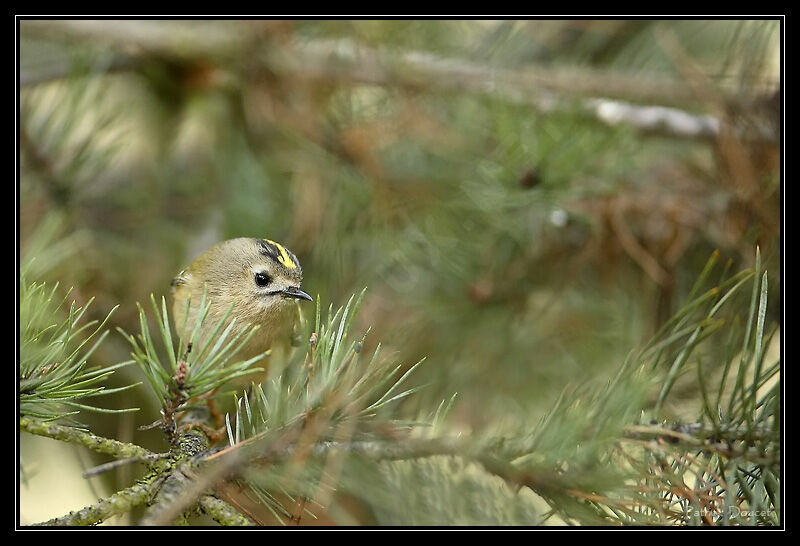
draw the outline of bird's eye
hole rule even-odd
[[[254,278],[257,286],[261,287],[265,287],[271,282],[271,278],[267,274],[258,272],[260,273],[256,273]]]

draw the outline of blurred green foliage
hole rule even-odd
[[[37,278],[74,286],[78,303],[96,298],[86,315],[101,320],[117,304],[121,305],[109,323],[131,332],[138,328],[137,302],[168,294],[169,280],[203,250],[219,240],[241,236],[267,237],[287,244],[303,263],[305,290],[340,305],[367,285],[357,332],[372,327],[364,349],[370,355],[376,341],[400,363],[428,359],[411,380],[427,387],[403,402],[412,417],[459,392],[452,417],[454,430],[500,433],[536,422],[568,383],[603,381],[681,306],[712,251],[718,248],[734,272],[753,265],[754,247],[759,243],[770,280],[770,313],[776,318],[780,292],[780,151],[776,139],[743,137],[738,129],[768,126],[779,118],[779,21],[555,21],[24,21],[20,22],[20,236],[23,252],[58,257],[58,267],[43,267]],[[599,99],[621,100],[639,107],[667,105],[691,115],[714,114],[722,127],[715,139],[643,130],[634,123],[611,124],[585,105]],[[521,101],[491,83],[494,70],[522,74],[533,68],[553,75],[554,89],[515,87]],[[117,362],[128,357],[124,339],[113,336],[93,354],[96,362]],[[153,405],[141,389],[127,392],[120,407]],[[557,88],[564,70],[586,84],[584,89]],[[447,67],[471,62],[462,81]],[[336,52],[353,49],[356,62],[338,62]],[[700,407],[700,390],[690,386],[684,396]],[[384,478],[392,481],[409,470],[400,465]],[[128,367],[114,376],[142,380]],[[146,445],[152,435],[128,432]],[[386,71],[369,59],[387,59]],[[541,107],[555,96],[559,108]]]

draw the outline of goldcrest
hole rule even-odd
[[[255,324],[261,326],[236,356],[237,360],[245,360],[269,350],[271,359],[289,350],[294,330],[299,318],[299,300],[312,301],[312,297],[301,289],[302,269],[295,255],[281,244],[268,239],[236,238],[216,244],[198,257],[172,280],[173,315],[176,328],[182,339],[189,340],[196,324],[204,292],[209,309],[198,336],[200,340],[207,339],[233,304],[231,317],[237,318],[231,336]],[[239,384],[262,380],[263,376],[245,376]],[[254,365],[266,369],[266,359]]]

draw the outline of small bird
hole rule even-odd
[[[245,360],[271,349],[271,358],[278,352],[288,351],[299,316],[299,300],[313,301],[311,296],[301,289],[302,270],[296,256],[284,246],[270,239],[236,238],[216,244],[198,257],[172,280],[173,314],[176,329],[183,340],[189,340],[195,327],[204,293],[209,310],[198,337],[199,341],[208,338],[233,303],[231,316],[237,319],[229,340],[238,332],[252,325],[261,326],[236,356],[237,360]],[[247,384],[258,377],[245,376]],[[257,366],[267,369],[262,361]]]

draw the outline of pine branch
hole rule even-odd
[[[285,49],[271,52],[268,64],[275,70],[290,76],[314,80],[323,80],[476,94],[520,104],[527,104],[544,113],[578,109],[583,115],[609,126],[626,125],[643,132],[682,138],[713,140],[719,137],[723,128],[723,120],[711,115],[693,113],[679,107],[699,103],[691,87],[683,83],[667,80],[659,81],[588,68],[560,69],[531,66],[518,69],[500,69],[459,59],[445,58],[422,52],[394,52],[378,51],[363,45],[344,40],[319,40],[310,42],[289,44]],[[740,134],[743,139],[777,143],[780,136],[766,129],[758,131],[749,128]],[[729,96],[727,102],[749,104],[753,99]]]
[[[189,508],[196,497],[191,498],[187,506],[180,504],[181,500],[186,497],[185,493],[191,483],[189,464],[183,464],[166,476],[154,499],[152,504],[145,513],[139,524],[143,526],[158,526],[171,524],[184,513],[184,508]],[[174,510],[177,505],[181,506],[181,510]]]
[[[38,526],[83,526],[99,524],[110,517],[127,513],[135,507],[146,503],[157,485],[157,481],[144,481],[122,490],[110,496],[80,510],[35,525]]]
[[[110,47],[134,52],[136,56],[150,56],[173,59],[226,58],[236,55],[248,41],[258,37],[263,25],[251,26],[249,32],[243,30],[243,26],[235,22],[226,22],[216,21],[208,23],[175,21],[174,24],[164,25],[147,21],[116,21],[112,22],[96,20],[28,20],[21,23],[22,31],[31,36],[37,36],[51,40],[57,37],[70,40],[83,41],[87,40]]]
[[[178,436],[174,455],[170,460],[171,470],[162,474],[162,483],[153,501],[141,521],[139,525],[148,526],[169,525],[191,508],[202,494],[206,494],[205,488],[202,481],[196,478],[201,466],[203,455],[209,446],[209,439],[201,430],[190,430]]]
[[[692,87],[683,82],[666,79],[647,79],[618,72],[591,68],[557,68],[527,65],[521,69],[499,69],[459,59],[439,57],[423,51],[392,52],[375,50],[363,44],[341,39],[331,40],[318,39],[283,43],[279,49],[270,51],[271,64],[277,69],[312,78],[340,79],[376,85],[431,86],[459,91],[485,93],[500,88],[526,94],[553,93],[568,97],[604,97],[674,106],[696,103],[697,99]],[[116,49],[131,51],[136,56],[148,56],[177,59],[234,59],[243,49],[259,42],[276,24],[266,21],[257,24],[237,22],[186,22],[116,21],[112,26],[103,20],[23,21],[22,28],[27,35],[101,43]],[[754,89],[752,93],[759,96],[770,89]]]
[[[233,329],[237,319],[231,316],[233,305],[215,324],[215,329],[208,339],[199,339],[200,326],[206,321],[210,303],[206,303],[205,292],[200,305],[197,324],[190,339],[173,342],[173,335],[165,298],[161,298],[160,307],[151,293],[151,303],[155,314],[158,337],[167,355],[166,363],[159,356],[144,308],[138,303],[141,333],[135,337],[120,328],[116,328],[128,341],[133,349],[132,356],[145,375],[149,384],[161,403],[163,420],[162,430],[166,432],[171,442],[175,439],[175,418],[187,401],[205,396],[232,379],[262,370],[251,365],[265,357],[265,353],[246,360],[233,360],[261,325],[246,325],[235,332]]]
[[[203,495],[198,502],[200,509],[206,514],[211,517],[221,525],[226,526],[252,526],[253,522],[243,515],[235,508],[226,502],[212,495]]]
[[[527,104],[544,113],[576,109],[587,117],[609,126],[625,125],[639,131],[679,138],[716,140],[725,129],[726,121],[714,116],[694,113],[681,108],[703,106],[693,87],[681,81],[651,79],[587,67],[575,68],[559,68],[532,66],[512,69],[498,68],[460,59],[441,57],[425,52],[413,51],[399,52],[381,51],[347,40],[284,41],[279,47],[263,51],[267,66],[273,71],[295,78],[482,95],[519,104]],[[30,32],[65,36],[71,39],[101,41],[119,49],[125,48],[137,50],[137,56],[127,56],[107,64],[115,69],[134,67],[149,55],[187,61],[228,58],[256,45],[267,25],[162,25],[139,21],[119,22],[112,27],[99,21],[28,21],[24,27]],[[722,94],[726,103],[744,111],[775,89]],[[776,144],[780,138],[773,128],[747,127],[737,130],[741,139]],[[25,73],[25,82],[37,82],[68,71],[50,67],[43,74]]]
[[[568,522],[617,524],[666,523],[728,523],[720,505],[755,510],[765,506],[770,514],[757,522],[769,524],[775,519],[779,436],[773,425],[775,406],[757,392],[780,366],[762,366],[768,340],[764,335],[767,291],[766,276],[760,276],[760,254],[756,255],[756,272],[743,272],[715,285],[703,294],[701,286],[717,261],[713,255],[691,294],[700,294],[667,323],[651,344],[623,364],[616,376],[600,389],[576,389],[563,395],[535,429],[490,441],[461,436],[410,437],[395,433],[383,439],[365,439],[355,424],[377,423],[378,410],[416,391],[402,385],[419,363],[404,372],[373,357],[368,363],[360,362],[364,338],[354,339],[349,334],[361,298],[355,297],[322,322],[318,305],[313,339],[302,365],[290,366],[291,375],[277,377],[246,395],[237,399],[235,434],[228,420],[231,447],[210,453],[208,436],[201,430],[178,429],[173,418],[168,433],[172,450],[168,459],[133,445],[97,437],[85,431],[24,417],[19,420],[21,430],[81,445],[124,459],[151,463],[153,472],[143,481],[80,511],[43,523],[47,525],[94,524],[143,502],[150,503],[141,525],[187,524],[187,514],[198,508],[220,523],[242,525],[251,523],[236,508],[213,497],[211,491],[218,483],[242,476],[262,478],[266,486],[290,484],[288,496],[314,497],[305,493],[323,488],[323,480],[316,475],[321,467],[330,487],[338,475],[317,464],[345,455],[372,462],[408,461],[445,456],[476,464],[516,490],[524,486],[538,494]],[[704,405],[697,422],[686,424],[635,425],[646,406],[646,391],[660,390],[656,413],[692,354],[699,354],[700,343],[716,330],[709,321],[751,277],[755,281],[739,371],[728,416],[711,412],[702,383]],[[150,371],[156,392],[166,393],[174,411],[181,411],[187,357],[172,345],[164,301],[161,310],[153,303],[170,361],[163,364],[156,356],[142,312],[143,334],[136,345],[144,372]],[[354,426],[338,436],[336,427],[344,423]],[[736,518],[734,523],[747,523],[746,518]],[[709,327],[709,335],[698,333]]]
[[[73,427],[56,424],[26,417],[20,417],[20,430],[33,434],[83,446],[103,454],[107,454],[121,459],[136,458],[146,461],[155,460],[156,455],[148,450],[137,445],[101,437],[90,432]]]
[[[48,420],[69,418],[83,410],[99,413],[120,413],[138,411],[138,408],[108,409],[86,404],[85,399],[112,394],[137,387],[139,383],[108,389],[101,383],[118,369],[133,362],[124,362],[104,367],[88,367],[88,360],[104,340],[108,332],[99,333],[119,306],[115,306],[101,322],[94,320],[82,323],[83,318],[94,298],[81,307],[73,300],[65,317],[60,317],[61,309],[66,297],[59,302],[56,298],[58,283],[48,290],[44,283],[29,283],[25,277],[25,266],[22,267],[20,283],[20,348],[18,393],[19,397],[19,413],[23,416]],[[88,343],[96,337],[96,341],[89,347]]]
[[[121,467],[133,463],[142,462],[151,463],[155,461],[168,458],[173,455],[170,453],[160,453],[144,456],[127,458],[125,459],[120,459],[96,466],[83,472],[83,478],[89,478]]]

